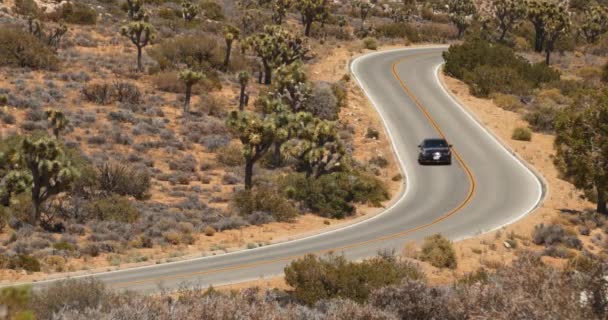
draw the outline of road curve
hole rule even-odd
[[[284,266],[294,259],[308,253],[320,254],[330,252],[341,253],[351,260],[372,256],[382,249],[400,249],[407,241],[420,240],[431,234],[440,233],[454,240],[458,240],[493,230],[515,221],[531,211],[542,201],[543,189],[540,179],[506,149],[451,97],[441,84],[437,75],[439,67],[443,62],[441,54],[445,47],[432,48],[402,49],[368,54],[354,60],[351,64],[352,73],[381,115],[400,163],[406,174],[407,187],[392,206],[377,216],[341,229],[301,239],[248,250],[178,262],[141,267],[92,275],[118,290],[154,291],[160,289],[171,289],[185,285],[203,287],[244,281],[281,274]],[[445,136],[454,147],[456,160],[452,166],[420,166],[417,162],[417,146],[423,138]],[[35,287],[46,286],[50,281],[36,282]]]

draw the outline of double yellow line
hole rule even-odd
[[[465,171],[469,180],[469,189],[466,198],[455,208],[433,221],[404,231],[370,240],[330,249],[310,253],[321,255],[333,252],[340,251],[375,243],[398,238],[406,235],[434,225],[454,215],[464,208],[471,200],[475,194],[476,186],[476,181],[469,167],[462,158],[458,152],[454,149],[452,153]],[[173,275],[119,283],[112,285],[113,288],[127,288],[131,286],[155,282],[190,278],[192,277],[246,269],[279,262],[288,262],[303,257],[303,255],[293,255],[290,256],[230,267],[194,272]],[[441,137],[446,138],[442,130],[426,108],[420,102],[397,73],[397,66],[401,63],[412,58],[429,54],[419,54],[407,57],[396,62],[392,65],[392,73],[406,93],[428,120]]]

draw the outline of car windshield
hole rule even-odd
[[[429,140],[425,140],[423,144],[423,147],[426,148],[447,148],[448,146],[447,142],[445,140],[441,139],[433,139]]]

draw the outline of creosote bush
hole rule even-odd
[[[481,39],[467,38],[463,44],[451,46],[443,55],[446,61],[445,70],[447,74],[462,80],[470,86],[471,93],[477,96],[486,97],[495,92],[507,94],[523,95],[530,94],[532,90],[538,88],[541,84],[559,80],[560,76],[559,72],[542,63],[532,64],[523,58],[516,55],[512,49],[500,44],[494,44]]]
[[[425,238],[419,257],[423,261],[425,261],[438,268],[446,268],[455,269],[457,266],[457,261],[455,252],[452,245],[452,242],[439,234],[438,234]]]
[[[290,174],[280,179],[281,188],[289,197],[302,203],[305,207],[322,216],[334,218],[343,218],[351,215],[355,213],[354,203],[366,203],[375,206],[380,206],[383,201],[388,200],[388,193],[381,181],[369,174],[358,171],[351,172],[339,172],[323,175],[318,178],[307,178],[304,174],[298,173],[294,174]]]
[[[234,193],[232,200],[232,206],[238,214],[246,218],[259,215],[262,213],[272,216],[276,221],[290,221],[298,215],[298,211],[294,205],[277,190],[267,187],[257,187],[251,190],[244,190]],[[253,224],[257,224],[255,220],[249,219]]]
[[[0,30],[0,66],[16,67],[37,69],[58,70],[59,61],[51,49],[36,38],[36,37],[29,33],[13,27],[2,27]]]
[[[138,210],[133,205],[130,200],[124,197],[116,195],[111,195],[111,196],[89,202],[86,206],[86,210],[88,211],[90,216],[103,221],[132,222],[136,221],[139,216]]]
[[[512,134],[512,139],[522,141],[531,141],[532,139],[532,133],[530,129],[523,127],[519,127],[515,128]]]
[[[376,39],[371,37],[370,37],[363,39],[363,45],[365,49],[373,50],[377,50],[378,48],[378,44]]]
[[[424,279],[424,275],[420,272],[416,266],[408,262],[400,260],[394,256],[386,254],[358,263],[349,262],[342,256],[330,255],[323,257],[317,257],[313,255],[307,255],[303,258],[294,261],[285,268],[285,278],[287,283],[294,288],[294,297],[308,305],[312,305],[322,299],[343,298],[349,299],[359,302],[365,301],[373,290],[384,286],[398,284],[404,279]]]

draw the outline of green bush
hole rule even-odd
[[[425,261],[438,268],[446,268],[455,269],[457,266],[457,261],[455,252],[452,245],[452,242],[441,235],[437,234],[426,238],[425,238],[419,258],[423,261]]]
[[[389,38],[406,38],[412,42],[419,42],[420,38],[417,31],[413,26],[408,23],[390,23],[388,24],[384,24],[377,26],[375,30],[379,36]]]
[[[463,80],[470,86],[470,90],[473,95],[481,97],[486,97],[495,92],[500,92],[509,94],[524,95],[530,93],[533,88],[533,84],[525,79],[515,70],[509,67],[497,67],[486,65],[479,65],[469,72],[466,72]]]
[[[532,137],[532,133],[530,129],[523,127],[519,127],[515,128],[512,135],[512,139],[520,141],[531,141]]]
[[[55,12],[49,14],[49,18],[56,20],[61,20],[69,23],[83,25],[92,25],[96,24],[98,15],[95,9],[91,8],[89,5],[79,2],[67,2],[59,7]]]
[[[473,94],[479,96],[487,96],[495,92],[522,95],[529,94],[533,89],[538,88],[541,84],[559,80],[560,76],[558,71],[554,70],[542,63],[532,64],[523,58],[516,55],[512,49],[503,45],[490,43],[484,40],[468,38],[463,44],[450,46],[449,50],[443,54],[446,61],[445,72],[450,75],[465,81],[470,87]]]
[[[53,248],[57,250],[71,251],[75,251],[76,250],[76,246],[66,241],[61,241],[53,244]]]
[[[91,218],[107,221],[114,221],[131,223],[137,220],[139,216],[139,211],[132,204],[130,200],[124,197],[116,195],[112,195],[105,198],[92,201],[86,205],[86,210]]]
[[[373,290],[389,285],[398,284],[404,279],[423,279],[424,275],[413,264],[399,260],[390,255],[383,255],[357,263],[348,261],[342,256],[329,255],[323,258],[319,258],[313,255],[308,255],[303,258],[294,261],[284,269],[286,283],[294,288],[293,295],[299,300],[307,304],[312,305],[321,299],[343,298],[350,299],[361,303],[365,301]]]
[[[48,47],[40,42],[36,37],[26,32],[19,29],[7,27],[2,27],[0,30],[0,66],[19,67],[26,67],[34,69],[41,69],[56,70],[58,66],[59,61],[52,50]]]
[[[8,269],[24,270],[30,272],[39,272],[41,269],[41,265],[38,259],[34,257],[29,255],[21,254],[10,258],[8,262]]]
[[[282,193],[274,189],[267,187],[258,187],[251,190],[244,190],[234,193],[232,200],[232,205],[239,215],[246,217],[250,216],[255,213],[263,213],[270,214],[276,221],[290,221],[298,215],[298,211],[290,201],[284,197]]]
[[[373,50],[377,50],[378,48],[378,43],[376,38],[370,37],[368,37],[363,40],[363,45],[365,49]]]
[[[341,172],[324,175],[316,179],[307,177],[302,173],[291,174],[281,178],[280,184],[290,198],[299,201],[308,208],[314,212],[324,217],[341,218],[354,214],[355,210],[353,203],[367,203],[376,206],[381,206],[381,202],[387,200],[389,196],[384,185],[376,178],[369,174],[356,171],[354,172]]]
[[[157,62],[161,70],[176,70],[180,68],[180,65],[185,65],[189,68],[195,70],[206,70],[212,68],[219,68],[223,67],[223,52],[218,45],[218,41],[213,37],[201,35],[183,35],[164,40],[157,45],[147,50],[148,54]]]

